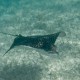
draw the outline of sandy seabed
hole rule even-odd
[[[80,80],[80,9],[80,1],[78,0],[0,0],[0,32],[4,32],[14,34],[22,34],[23,36],[36,35],[44,35],[57,32],[59,31],[63,31],[67,34],[66,35],[65,37],[58,37],[58,38],[55,44],[56,44],[59,55],[55,54],[49,54],[46,52],[45,51],[32,48],[24,46],[20,46],[16,47],[9,52],[4,56],[3,55],[6,51],[11,45],[15,37],[9,36],[10,35],[5,35],[0,33],[0,80]]]

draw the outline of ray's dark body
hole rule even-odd
[[[13,46],[17,45],[15,46],[23,45],[30,46],[36,48],[38,48],[46,50],[50,50],[51,49],[51,45],[55,45],[54,44],[60,32],[59,33],[47,35],[41,36],[30,36],[26,37],[19,35],[19,36],[15,38],[13,45]]]
[[[57,38],[61,32],[58,32],[53,34],[47,35],[43,35],[33,36],[29,36],[25,37],[21,35],[19,35],[15,38],[13,43],[9,49],[8,51],[6,51],[5,55],[7,52],[16,46],[22,45],[29,46],[35,48],[42,49],[46,51],[51,51],[54,46],[55,48],[55,45],[54,45]]]

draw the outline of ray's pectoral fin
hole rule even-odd
[[[14,42],[8,50],[7,50],[3,56],[7,53],[12,49],[13,49],[15,45],[14,46]]]
[[[19,34],[20,35],[15,38],[13,43],[9,49],[7,50],[3,56],[16,46],[20,44],[18,44],[19,41],[20,36],[21,37],[23,37]]]
[[[12,50],[9,48],[5,53],[3,56],[7,53],[8,53],[8,51]]]
[[[61,37],[67,36],[65,35],[67,34],[63,31],[61,31],[59,35]]]

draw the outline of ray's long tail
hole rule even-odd
[[[13,36],[19,36],[17,35],[11,34],[3,32],[0,32],[2,34]]]

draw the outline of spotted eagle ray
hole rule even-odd
[[[46,51],[56,51],[54,52],[58,53],[56,50],[56,46],[55,45],[56,39],[57,39],[59,35],[65,35],[65,33],[63,32],[57,32],[57,33],[46,35],[41,35],[29,36],[25,37],[20,34],[18,35],[7,34],[13,36],[17,36],[16,37],[13,42],[10,48],[6,51],[4,55],[7,53],[9,52],[7,51],[9,51],[15,47],[16,46],[18,46],[23,45],[28,46],[39,49],[42,49]],[[6,34],[5,32],[4,34]]]

